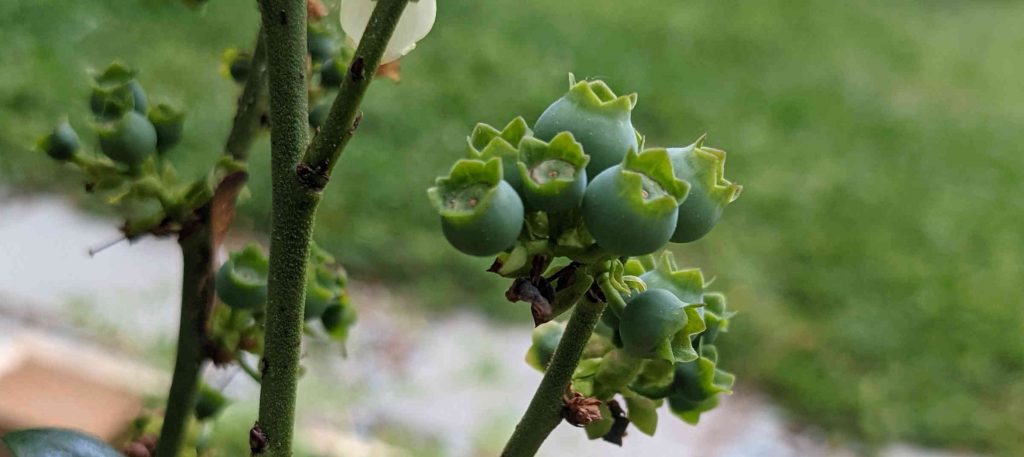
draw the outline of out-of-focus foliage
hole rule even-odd
[[[403,82],[377,84],[370,90],[360,131],[342,159],[319,213],[317,239],[358,277],[378,276],[417,292],[425,302],[453,306],[473,302],[526,323],[530,318],[522,308],[502,303],[500,280],[479,274],[489,261],[466,259],[442,241],[422,191],[464,150],[464,134],[476,120],[502,125],[505,113],[524,113],[531,124],[547,101],[564,91],[567,72],[601,77],[622,91],[659,95],[640,99],[636,119],[651,146],[685,146],[663,143],[669,138],[695,138],[705,131],[730,155],[729,176],[749,189],[717,230],[699,243],[679,250],[680,266],[701,265],[709,275],[725,271],[715,284],[745,316],[723,348],[733,356],[725,368],[754,379],[809,422],[873,441],[904,439],[940,446],[970,447],[1010,455],[1024,454],[1024,320],[1019,289],[1024,270],[1020,182],[1024,175],[1024,88],[1021,84],[1024,4],[1004,1],[952,2],[781,0],[648,0],[642,6],[619,0],[592,0],[582,9],[577,2],[448,0],[442,3],[431,40],[402,62]],[[212,2],[199,14],[173,1],[9,0],[0,3],[0,183],[31,187],[63,175],[67,188],[80,182],[31,146],[67,113],[75,127],[84,127],[86,104],[65,104],[87,91],[86,67],[100,68],[116,56],[134,63],[148,89],[189,112],[186,135],[173,158],[184,175],[200,173],[220,150],[229,126],[236,88],[217,69],[224,48],[251,48],[257,12],[246,2]],[[252,196],[240,209],[252,229],[268,227],[269,201],[266,145],[253,156]],[[454,289],[465,277],[482,278],[473,287]]]

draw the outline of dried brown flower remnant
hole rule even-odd
[[[592,397],[587,397],[575,391],[572,391],[563,397],[563,407],[562,414],[564,419],[571,424],[578,427],[585,426],[602,419],[602,415],[600,409],[601,401]]]
[[[308,19],[314,21],[319,20],[328,15],[328,9],[323,4],[320,0],[308,0],[307,4],[308,12]]]
[[[389,79],[394,82],[399,82],[401,78],[400,71],[400,60],[397,60],[380,65],[376,73],[376,78],[382,78]]]

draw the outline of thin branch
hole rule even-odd
[[[338,95],[322,128],[306,152],[299,169],[301,179],[307,187],[315,191],[322,190],[327,184],[332,170],[341,154],[358,127],[361,117],[359,106],[379,66],[385,49],[409,0],[379,0],[370,18],[364,34],[344,78]]]
[[[201,372],[207,358],[204,350],[207,334],[207,323],[214,304],[213,265],[214,252],[222,235],[216,232],[229,225],[232,212],[212,202],[196,210],[197,219],[179,237],[184,266],[179,330],[174,371],[157,448],[158,455],[179,456],[193,414]],[[238,160],[245,160],[258,131],[260,114],[266,103],[265,89],[266,85],[264,41],[262,31],[258,35],[252,68],[240,98],[232,128],[224,150]],[[237,191],[224,198],[233,202]],[[240,187],[245,179],[243,174],[241,181],[233,185]],[[238,179],[234,174],[226,179]]]
[[[164,419],[158,442],[157,455],[179,455],[192,416],[197,395],[199,378],[205,359],[203,349],[205,338],[205,313],[213,299],[213,268],[211,231],[204,223],[198,229],[182,236],[179,241],[183,256],[182,302],[175,365]],[[202,211],[209,211],[206,205]]]
[[[258,383],[262,382],[261,376],[257,370],[253,367],[245,360],[244,355],[240,350],[236,355],[236,360],[240,367],[242,371],[246,373],[251,379]]]
[[[583,351],[595,328],[606,305],[586,298],[577,303],[560,342],[547,367],[543,378],[527,410],[516,427],[503,452],[501,457],[531,457],[535,455],[544,441],[562,420],[563,396],[568,388]]]
[[[237,160],[246,160],[252,145],[261,127],[260,120],[267,108],[267,78],[265,37],[262,29],[260,29],[254,50],[249,73],[241,94],[238,100],[238,105],[232,128],[225,146],[225,153],[232,156]]]

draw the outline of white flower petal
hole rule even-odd
[[[436,18],[436,0],[420,0],[416,2],[410,2],[407,6],[386,49],[381,64],[396,60],[411,51],[419,40],[423,39],[430,31]],[[371,14],[376,4],[376,0],[342,0],[341,9],[341,21],[342,27],[347,36],[355,45],[359,43],[365,30]]]

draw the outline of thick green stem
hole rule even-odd
[[[314,220],[322,189],[334,164],[332,160],[317,166],[324,179],[311,185],[308,166],[300,166],[300,160],[308,145],[307,91],[305,74],[306,42],[306,2],[302,0],[260,0],[267,51],[270,101],[273,201],[268,298],[258,428],[265,440],[252,448],[253,454],[280,457],[291,456],[300,350],[302,336],[306,265]],[[351,68],[318,140],[335,145],[338,155],[352,133],[352,121],[399,18],[408,0],[379,0],[369,23],[366,35],[356,53],[353,66],[372,65],[371,70]],[[353,84],[348,79],[364,79]]]
[[[194,410],[200,372],[205,360],[203,349],[207,311],[213,300],[211,233],[206,225],[197,225],[195,231],[181,236],[179,243],[183,256],[183,272],[181,313],[175,365],[166,410],[158,443],[157,456],[178,456]]]
[[[585,298],[577,304],[573,313],[567,324],[564,334],[526,411],[505,447],[501,457],[527,457],[534,456],[544,441],[562,420],[563,397],[566,393],[583,351],[593,332],[606,305]]]
[[[309,139],[307,88],[305,70],[307,9],[305,0],[262,0],[260,4],[267,51],[270,102],[271,142],[272,215],[267,313],[265,326],[265,348],[261,364],[262,378],[258,422],[267,443],[253,448],[253,454],[273,456],[291,456],[305,288],[305,273],[313,222],[320,194],[311,192],[299,183],[295,171]]]

